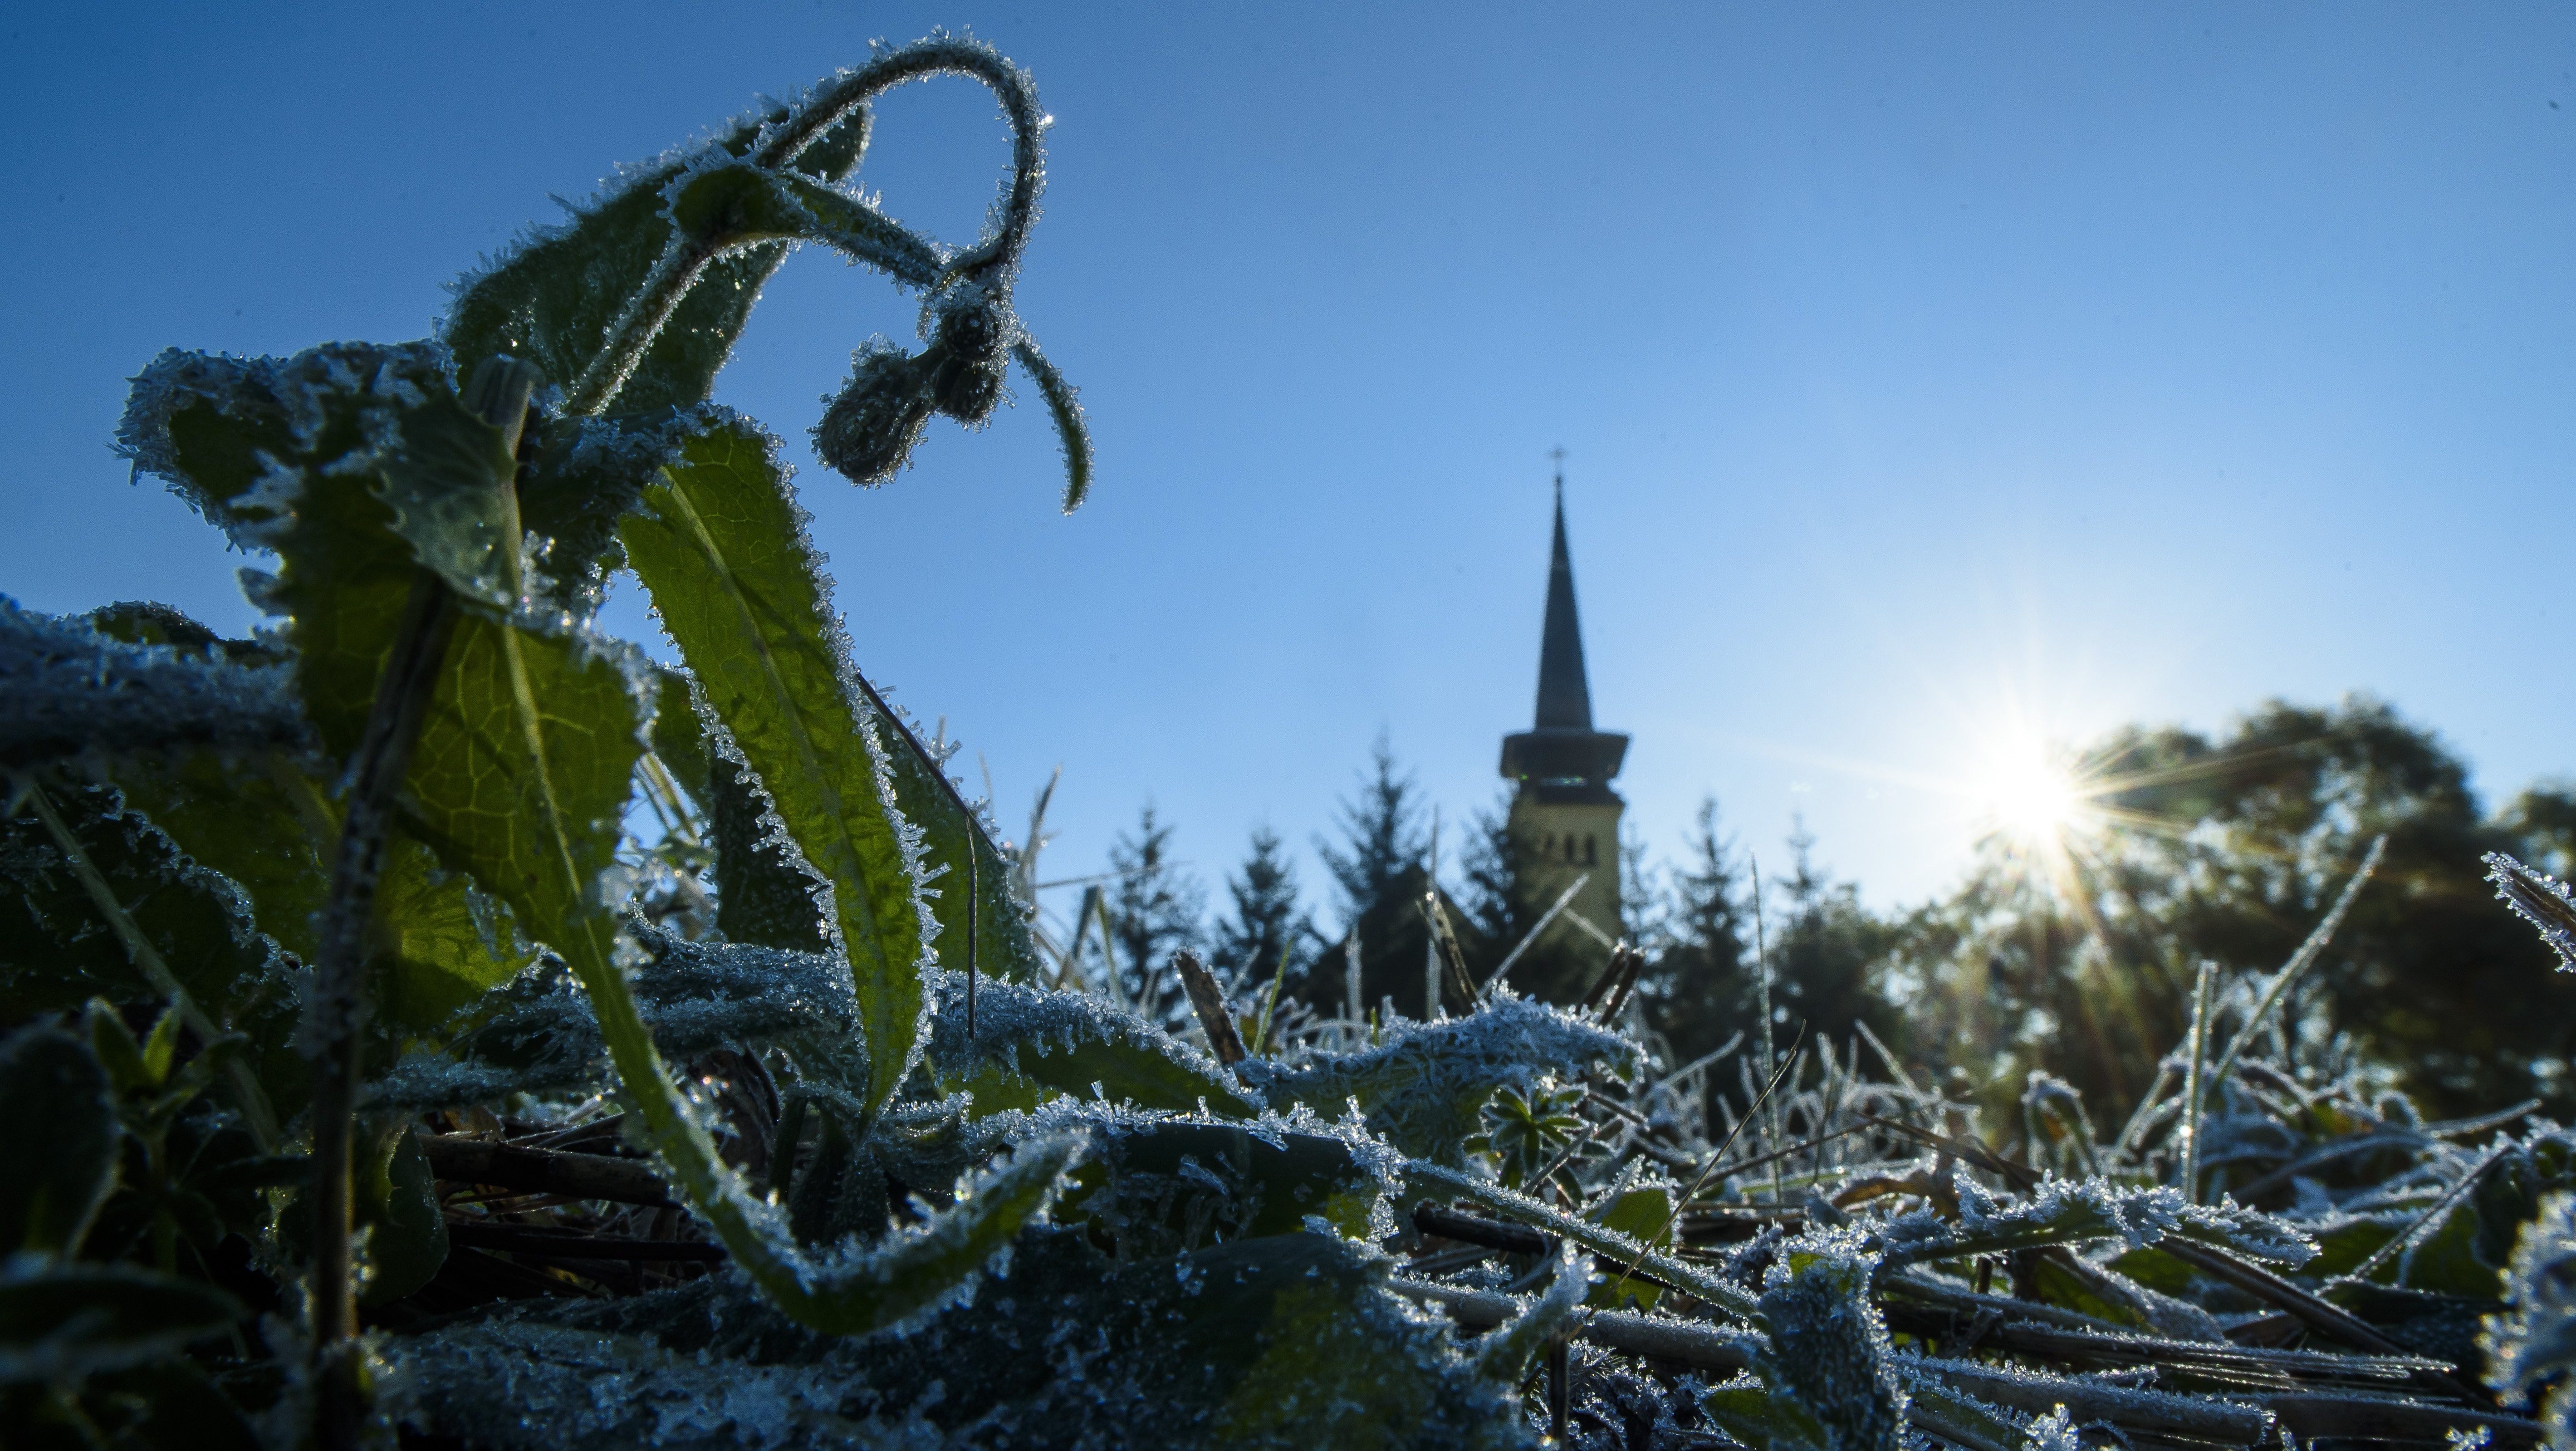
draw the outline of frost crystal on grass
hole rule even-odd
[[[2007,1203],[1960,1168],[1953,1178],[1960,1214],[1955,1228],[1921,1215],[1892,1220],[1885,1228],[1890,1263],[2117,1237],[2140,1249],[2171,1235],[2294,1266],[2305,1263],[2318,1252],[2307,1236],[2274,1216],[2225,1203],[2217,1206],[2192,1205],[2173,1186],[2119,1187],[2102,1178],[2047,1181],[2018,1203]]]
[[[1481,1109],[1494,1090],[1508,1086],[1526,1092],[1546,1074],[1565,1075],[1602,1060],[1626,1062],[1637,1050],[1625,1039],[1542,1003],[1504,993],[1469,1016],[1430,1024],[1401,1024],[1379,1046],[1355,1053],[1317,1056],[1290,1067],[1249,1059],[1237,1070],[1273,1103],[1300,1102],[1328,1111],[1357,1099],[1371,1127],[1408,1154],[1454,1164],[1482,1126]]]
[[[285,667],[234,664],[213,649],[123,643],[81,622],[37,615],[0,596],[0,766],[23,767],[66,756],[213,747],[219,749],[301,748],[309,737]]]
[[[2499,851],[2483,857],[2497,896],[2533,925],[2559,958],[2559,971],[2576,971],[2576,895],[2565,882],[2529,867]]]

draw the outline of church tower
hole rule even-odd
[[[1513,836],[1530,855],[1524,861],[1525,881],[1541,911],[1580,875],[1590,878],[1568,906],[1611,937],[1625,936],[1620,912],[1619,823],[1625,802],[1608,784],[1620,769],[1629,736],[1594,730],[1564,519],[1560,465],[1534,727],[1503,738],[1500,774],[1518,784],[1507,821]]]

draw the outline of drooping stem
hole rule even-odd
[[[967,40],[937,39],[901,48],[853,71],[783,122],[749,161],[770,174],[790,170],[809,147],[877,95],[909,81],[948,73],[982,80],[998,97],[1013,135],[1012,175],[995,228],[978,246],[953,258],[946,275],[974,280],[1016,268],[1035,217],[1043,179],[1042,135],[1046,122],[1029,77],[990,47]],[[585,416],[603,412],[642,362],[644,355],[712,262],[730,252],[777,239],[769,237],[695,237],[676,229],[656,267],[611,324],[605,344],[567,389],[566,409]],[[1061,427],[1064,409],[1055,402],[1062,385],[1040,380]]]
[[[1013,132],[1013,174],[995,236],[958,270],[976,275],[993,267],[1015,265],[1036,214],[1036,203],[1043,184],[1043,161],[1040,138],[1046,123],[1029,76],[991,48],[974,41],[942,38],[905,46],[853,71],[820,93],[786,122],[755,156],[755,164],[774,169],[792,165],[809,146],[873,98],[909,81],[945,74],[965,75],[984,82],[996,95]]]
[[[298,1033],[314,1066],[312,1192],[315,1219],[308,1291],[313,1338],[316,1442],[327,1451],[354,1451],[363,1438],[367,1399],[354,1338],[357,1328],[351,1241],[354,1213],[355,1108],[365,1007],[363,975],[367,934],[399,795],[458,620],[458,598],[435,573],[421,568],[416,574],[352,766],[352,784],[334,860],[330,894],[319,917],[313,979]],[[528,365],[500,356],[483,362],[465,391],[468,407],[504,432],[504,452],[514,452],[536,374]],[[503,542],[515,560],[516,529]]]

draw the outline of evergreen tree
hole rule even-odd
[[[1657,905],[1652,935],[1645,937],[1653,958],[1637,989],[1645,999],[1648,1024],[1664,1036],[1679,1064],[1716,1049],[1735,1031],[1756,1029],[1751,920],[1744,896],[1745,882],[1733,843],[1721,835],[1717,801],[1704,796],[1688,836],[1686,861],[1672,873],[1670,890]]]
[[[1385,902],[1407,872],[1420,867],[1427,849],[1418,787],[1410,776],[1399,774],[1386,736],[1382,733],[1372,747],[1371,769],[1358,797],[1339,802],[1342,846],[1318,840],[1317,849],[1342,895],[1345,925],[1358,921]]]
[[[1786,916],[1771,952],[1775,1029],[1805,1022],[1808,1038],[1830,1043],[1838,1054],[1845,1051],[1859,1024],[1865,1023],[1884,1041],[1896,1036],[1898,1017],[1878,991],[1878,970],[1896,940],[1895,928],[1870,914],[1859,902],[1856,885],[1835,882],[1814,860],[1815,838],[1797,818],[1788,842],[1793,865],[1788,876],[1774,880],[1785,898]]]
[[[1265,826],[1252,832],[1250,857],[1226,885],[1232,901],[1232,917],[1215,924],[1211,966],[1238,991],[1265,991],[1285,958],[1285,993],[1303,990],[1321,940],[1309,914],[1301,908],[1294,866],[1282,853],[1282,839]]]
[[[1335,883],[1342,906],[1341,930],[1333,940],[1334,969],[1309,975],[1305,997],[1318,1011],[1362,1016],[1390,997],[1399,1013],[1418,1018],[1425,1013],[1422,966],[1430,936],[1419,905],[1431,882],[1425,858],[1429,846],[1418,785],[1400,770],[1383,733],[1372,747],[1371,764],[1357,797],[1340,802],[1340,844],[1318,839],[1316,847]],[[1345,1005],[1345,976],[1339,960],[1342,943],[1356,933],[1363,968],[1361,1001]]]
[[[1513,831],[1509,813],[1511,790],[1507,788],[1502,799],[1475,819],[1462,864],[1462,895],[1470,961],[1479,981],[1490,975],[1537,927],[1554,901],[1530,872],[1536,846]],[[1605,967],[1606,954],[1595,940],[1561,915],[1519,953],[1506,980],[1518,993],[1562,1006],[1577,1004]]]
[[[1189,1015],[1185,994],[1168,961],[1173,952],[1199,946],[1205,894],[1199,883],[1171,861],[1172,826],[1159,821],[1151,803],[1144,806],[1136,829],[1119,836],[1108,853],[1113,877],[1107,893],[1111,967],[1119,975],[1121,993],[1154,1020],[1178,1024]]]

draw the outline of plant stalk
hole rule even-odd
[[[352,1239],[354,1212],[355,1103],[360,1080],[367,934],[399,795],[457,623],[460,609],[455,594],[433,571],[417,569],[353,764],[351,791],[334,860],[331,893],[319,917],[314,974],[299,1035],[314,1065],[312,1109],[313,1257],[308,1279],[313,1351],[315,1442],[326,1451],[356,1451],[364,1436],[367,1402],[363,1356],[358,1346]],[[536,375],[527,365],[498,357],[484,361],[465,391],[466,402],[484,421],[504,430],[506,450],[514,453]],[[503,542],[514,558],[518,542],[513,528]]]

